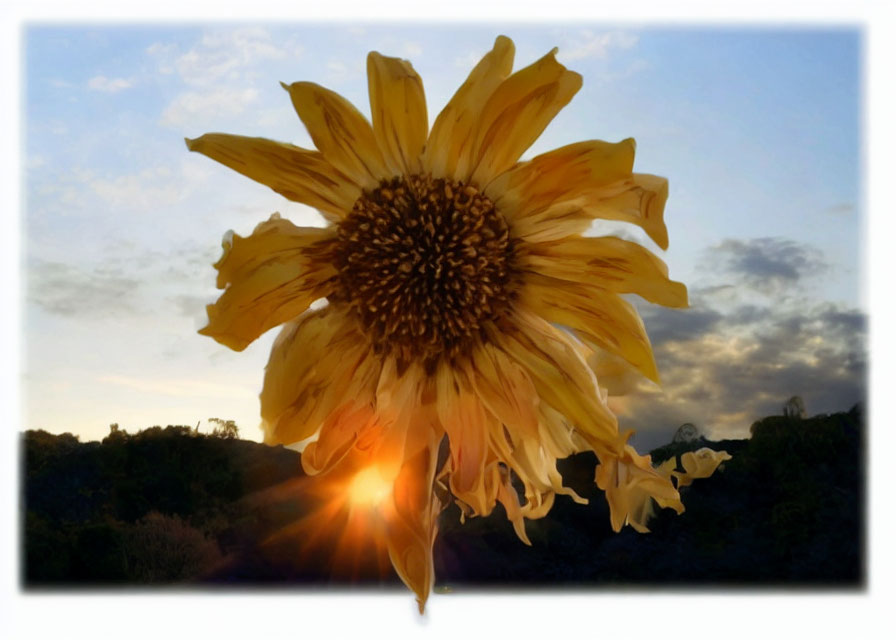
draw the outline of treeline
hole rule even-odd
[[[651,521],[651,533],[611,532],[606,501],[593,484],[595,457],[586,453],[560,462],[565,482],[590,502],[583,507],[560,495],[547,518],[526,522],[531,548],[517,540],[499,504],[492,516],[461,521],[456,506],[443,512],[434,551],[439,589],[455,586],[598,586],[613,585],[703,587],[711,584],[856,587],[864,584],[864,430],[861,412],[856,406],[848,412],[813,417],[773,416],[754,423],[749,440],[675,442],[651,452],[656,462],[706,445],[734,455],[712,478],[698,481],[681,491],[686,511],[681,517],[665,509]],[[132,435],[115,430],[101,442],[80,443],[74,436],[32,431],[24,433],[23,578],[26,587],[87,585],[222,584],[331,584],[398,585],[382,556],[352,558],[352,574],[332,571],[347,562],[335,556],[341,521],[329,522],[332,531],[301,531],[293,538],[278,536],[319,506],[320,498],[302,489],[303,475],[296,451],[199,433],[185,426],[153,427]],[[307,553],[309,537],[318,541],[313,553]]]

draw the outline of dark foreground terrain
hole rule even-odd
[[[753,424],[751,439],[715,442],[699,439],[667,445],[652,452],[654,462],[704,446],[727,450],[733,457],[712,477],[681,489],[686,511],[681,517],[665,509],[651,523],[651,533],[641,535],[628,528],[616,535],[610,529],[606,501],[593,484],[595,457],[585,453],[560,463],[565,482],[590,502],[583,507],[560,495],[547,518],[526,522],[531,548],[518,541],[500,505],[490,517],[469,519],[461,525],[456,506],[443,512],[435,548],[437,589],[500,587],[638,587],[703,588],[719,584],[728,587],[822,587],[853,590],[864,586],[864,426],[859,407],[846,412],[807,418],[772,416]],[[341,586],[390,587],[400,584],[385,558],[371,550],[355,559],[338,558],[334,546],[339,531],[326,530],[311,553],[301,551],[309,532],[293,538],[274,537],[315,507],[314,498],[296,489],[304,481],[297,452],[232,438],[201,435],[184,426],[153,427],[135,434],[115,430],[101,442],[80,443],[75,437],[31,430],[23,434],[22,576],[25,589],[144,586],[188,583],[203,586]],[[352,565],[352,572],[333,568]]]

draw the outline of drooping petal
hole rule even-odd
[[[568,70],[555,60],[556,48],[531,65],[516,72],[498,86],[483,107],[477,121],[470,168],[472,172],[469,178],[474,184],[486,185],[496,176],[510,168],[541,134],[553,118],[572,98],[582,85],[582,76]]]
[[[244,237],[235,234],[223,243],[224,253],[214,266],[218,270],[217,287],[227,289],[214,304],[207,306],[209,322],[200,332],[239,352],[266,331],[300,315],[315,300],[330,294],[333,285],[332,280],[338,273],[326,255],[326,249],[335,237],[334,229],[306,228],[298,227],[274,214],[269,220],[258,225],[250,236]]]
[[[593,447],[600,450],[612,450],[617,446],[618,430],[616,419],[606,406],[601,397],[593,374],[569,338],[539,317],[524,308],[518,308],[513,315],[517,331],[493,337],[510,356],[523,366],[535,386],[541,399],[567,418]]]
[[[282,86],[288,91],[294,107],[317,148],[328,162],[363,188],[374,189],[381,180],[392,177],[382,156],[370,123],[351,103],[338,94],[312,82],[298,82]]]
[[[464,374],[455,371],[451,365],[442,362],[436,373],[436,407],[439,420],[449,440],[452,469],[449,485],[455,496],[470,506],[477,515],[487,515],[495,503],[485,490],[485,469],[489,453],[488,434],[497,428],[496,420],[482,405]]]
[[[684,473],[675,472],[674,474],[677,478],[679,488],[690,485],[696,479],[709,478],[723,461],[730,460],[732,456],[724,451],[716,451],[705,447],[696,451],[686,452],[681,455],[681,463]]]
[[[596,288],[582,284],[548,278],[531,273],[520,291],[518,301],[519,305],[552,322],[564,325],[573,329],[585,339],[610,352],[623,358],[649,379],[658,382],[658,374],[649,340],[640,317],[633,306],[615,294],[605,293]]]
[[[404,461],[394,481],[393,496],[384,513],[386,545],[395,570],[406,585],[415,592],[421,614],[434,583],[434,570],[432,549],[437,531],[437,517],[443,506],[434,495],[433,484],[441,435],[431,431],[428,444]]]
[[[604,491],[610,508],[611,524],[614,531],[619,532],[626,523],[641,533],[649,532],[646,522],[652,514],[652,500],[656,501],[659,506],[673,508],[679,513],[684,511],[678,492],[667,478],[651,466],[649,456],[641,456],[631,446],[626,444],[621,455],[598,453],[600,462],[596,469],[595,480],[598,487]]]
[[[314,435],[334,409],[348,397],[364,398],[375,386],[381,365],[371,352],[369,344],[346,315],[329,306],[317,311],[309,311],[295,321],[286,325],[276,339],[265,372],[263,388],[260,395],[262,424],[267,444],[290,444],[304,440]],[[340,354],[338,358],[326,357],[334,353]]]
[[[663,213],[668,193],[668,181],[664,178],[646,174],[633,174],[631,178],[594,189],[585,189],[567,192],[545,208],[528,211],[505,207],[508,223],[516,236],[531,242],[545,242],[583,232],[595,218],[628,222],[640,226],[653,241],[662,249],[668,248],[668,234],[663,218]]]
[[[615,237],[587,237],[575,236],[551,242],[528,244],[524,252],[520,252],[520,268],[562,280],[572,281],[618,294],[635,293],[650,302],[671,307],[687,307],[687,289],[683,284],[669,279],[666,265],[651,252],[638,244]]]
[[[408,61],[397,58],[383,56],[375,51],[368,54],[367,67],[370,102],[374,134],[387,165],[394,175],[413,175],[421,172],[421,155],[427,138],[428,124],[425,96],[421,79]]]
[[[185,139],[189,150],[198,152],[270,188],[290,200],[302,203],[320,210],[331,222],[339,221],[349,213],[361,192],[359,185],[341,173],[325,159],[321,153],[304,149],[293,145],[266,139],[216,133],[209,133],[194,139]]]
[[[510,425],[524,437],[538,439],[538,397],[535,387],[523,368],[500,349],[490,343],[484,343],[473,351],[471,366],[469,370],[472,386],[485,407],[502,423]]]
[[[556,149],[519,164],[491,180],[483,190],[506,215],[510,221],[538,213],[556,203],[574,199],[578,194],[631,178],[635,152],[635,140],[630,138],[617,143],[613,143],[597,140],[579,142]]]
[[[513,66],[514,46],[509,38],[498,36],[493,47],[472,70],[468,77],[437,117],[431,130],[424,152],[423,160],[424,170],[432,173],[432,177],[458,179],[469,176],[474,129],[483,106],[495,90],[509,74]]]

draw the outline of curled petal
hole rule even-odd
[[[717,451],[707,448],[702,448],[696,451],[688,452],[681,455],[681,463],[684,473],[675,472],[679,488],[690,485],[696,479],[708,478],[713,474],[722,462],[731,459],[731,455],[724,451]]]
[[[244,237],[234,234],[231,240],[225,239],[223,256],[214,266],[218,270],[217,287],[227,289],[214,304],[207,306],[209,322],[200,332],[239,352],[264,332],[302,314],[313,301],[329,294],[337,271],[325,255],[335,236],[334,229],[300,228],[274,214],[269,220],[258,225],[250,236]]]
[[[669,479],[653,468],[650,463],[650,456],[640,456],[631,446],[626,444],[622,455],[598,455],[600,462],[596,470],[595,479],[597,486],[604,491],[610,508],[611,525],[617,533],[626,523],[641,533],[649,532],[646,524],[653,512],[652,499],[660,506],[674,508],[679,514],[685,510],[678,493]]]
[[[551,242],[530,244],[521,258],[521,267],[549,277],[571,281],[619,294],[634,293],[653,303],[671,307],[687,307],[687,289],[682,283],[669,280],[666,264],[648,250],[638,244],[615,237],[586,237],[576,236]]]
[[[374,134],[387,165],[394,175],[410,175],[422,172],[420,158],[428,134],[428,123],[426,105],[422,81],[409,62],[401,59],[383,56],[376,52],[370,52],[367,61],[368,83]]]
[[[346,216],[361,193],[360,187],[330,164],[321,153],[266,139],[216,133],[210,133],[186,142],[189,149],[200,153],[270,188],[290,200],[316,208],[330,221],[338,221]]]
[[[514,46],[509,38],[500,35],[495,41],[493,49],[483,57],[435,120],[426,145],[423,158],[424,168],[437,178],[463,179],[469,176],[474,132],[482,107],[513,68]]]
[[[328,162],[363,188],[375,188],[380,180],[391,177],[376,141],[372,127],[363,115],[346,99],[332,91],[311,82],[297,82],[290,85],[282,85],[288,92],[297,113],[307,129],[315,145]]]
[[[635,140],[630,138],[617,143],[613,143],[597,140],[579,142],[556,149],[519,164],[494,178],[485,188],[485,192],[505,214],[510,222],[541,212],[556,203],[575,199],[580,194],[624,180],[631,178],[635,151]]]
[[[668,181],[664,178],[646,174],[634,174],[629,178],[599,188],[570,193],[541,210],[534,210],[524,215],[507,211],[514,234],[530,242],[546,242],[585,231],[594,219],[602,219],[628,222],[640,226],[661,249],[668,248],[668,234],[663,218],[663,214],[668,192]]]

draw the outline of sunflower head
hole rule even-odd
[[[367,60],[371,120],[336,93],[307,81],[283,85],[317,149],[311,150],[267,139],[210,133],[186,144],[295,201],[318,209],[328,223],[324,228],[300,228],[275,215],[246,237],[234,235],[217,266],[221,298],[208,308],[209,324],[202,332],[238,350],[272,327],[284,325],[272,348],[261,395],[262,423],[268,443],[306,442],[301,461],[306,472],[332,484],[349,504],[366,507],[399,575],[424,602],[434,581],[432,550],[438,513],[453,499],[466,517],[488,515],[500,501],[520,538],[528,543],[524,520],[545,516],[558,492],[583,501],[563,484],[555,462],[579,451],[595,451],[600,461],[594,479],[607,492],[614,529],[628,524],[643,532],[653,504],[683,510],[668,468],[657,470],[628,444],[607,404],[607,390],[630,388],[632,376],[659,379],[643,323],[623,294],[637,294],[651,302],[674,307],[687,306],[687,288],[669,279],[663,262],[643,246],[617,238],[582,236],[595,218],[638,224],[661,249],[669,242],[662,215],[668,190],[665,178],[633,172],[634,140],[577,142],[521,162],[521,156],[580,88],[583,79],[556,61],[556,50],[512,74],[514,43],[501,36],[429,127],[422,81],[409,62],[371,52]],[[716,461],[697,460],[693,477],[702,477]],[[322,308],[308,309],[320,297],[328,303]]]

